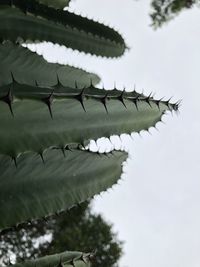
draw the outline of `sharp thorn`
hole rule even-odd
[[[148,105],[152,108],[152,106],[150,100],[151,102],[150,98],[151,100],[151,94],[153,93],[150,93],[149,96],[144,99]]]
[[[16,157],[12,157],[12,161],[14,162],[16,169],[18,167],[17,162],[17,158]]]
[[[103,97],[101,99],[102,104],[103,104],[107,114],[108,114],[108,110],[106,104],[107,99],[108,95],[108,93],[105,93],[107,94]]]
[[[53,99],[53,95],[54,91],[52,91],[49,96],[42,99],[43,102],[47,105],[51,118],[53,119],[52,107]]]
[[[39,155],[43,163],[44,165],[45,163],[43,153],[44,152],[40,152]]]
[[[53,118],[53,117],[51,105],[48,105],[49,112],[51,117],[52,120]]]
[[[84,100],[80,101],[82,107],[84,111],[85,113],[86,111],[84,104],[83,101]]]
[[[11,89],[11,87],[10,87],[7,94],[4,96],[0,98],[0,100],[7,104],[11,113],[11,114],[14,118],[13,108],[12,110],[13,97]]]
[[[133,99],[133,103],[134,103],[137,110],[138,111],[139,110],[138,107],[138,100],[139,102],[138,97],[134,97]]]
[[[127,110],[127,107],[124,101],[124,97],[125,89],[124,89],[118,98],[120,102],[124,105],[124,106]]]
[[[11,71],[12,85],[14,89],[14,86],[19,84],[16,80],[12,71]]]
[[[85,112],[86,112],[86,110],[84,104],[84,94],[85,88],[84,88],[80,91],[82,92],[75,96],[75,97],[81,104],[82,107]]]
[[[158,100],[154,100],[154,101],[160,111],[160,104],[163,98],[162,98]]]
[[[170,102],[173,97],[174,96],[171,97],[165,102],[168,108],[170,109]]]

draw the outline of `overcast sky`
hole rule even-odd
[[[126,137],[122,138],[131,156],[125,168],[125,174],[120,186],[116,186],[113,190],[96,199],[94,207],[95,211],[102,213],[107,220],[114,223],[114,229],[118,232],[119,238],[125,241],[124,248],[125,254],[120,263],[120,267],[189,267],[200,267],[200,164],[199,159],[200,139],[200,106],[199,102],[200,96],[200,8],[184,12],[174,20],[159,30],[154,31],[149,27],[150,21],[148,14],[150,9],[150,1],[114,0],[76,0],[71,4],[71,9],[114,26],[123,34],[128,45],[131,49],[124,57],[116,60],[109,60],[88,56],[62,48],[50,46],[43,54],[53,61],[57,60],[61,63],[72,63],[100,74],[104,83],[105,87],[110,87],[115,81],[120,89],[125,85],[127,89],[133,89],[135,83],[139,93],[143,90],[148,94],[153,90],[158,98],[163,96],[167,98],[174,96],[173,100],[183,99],[179,117],[169,115],[164,118],[165,124],[158,123],[157,127],[159,131],[151,129],[152,136],[144,132],[141,137],[133,134],[133,141]]]

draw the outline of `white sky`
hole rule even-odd
[[[154,31],[149,27],[150,21],[148,14],[150,9],[149,1],[142,0],[138,1],[128,0],[77,0],[72,3],[72,10],[115,26],[122,33],[131,49],[124,57],[116,60],[111,60],[88,56],[62,48],[52,48],[51,44],[48,49],[42,53],[52,60],[59,59],[59,63],[72,63],[100,74],[106,88],[112,86],[115,81],[120,89],[125,85],[127,89],[133,89],[135,83],[139,92],[143,89],[145,93],[155,92],[158,98],[163,96],[167,98],[174,96],[174,101],[182,98],[183,101],[179,116],[167,116],[164,120],[166,124],[157,124],[158,131],[151,129],[152,136],[144,132],[141,137],[134,135],[134,141],[124,137],[124,143],[129,150],[132,158],[127,164],[123,181],[111,191],[96,199],[94,208],[96,212],[101,212],[107,220],[114,223],[114,228],[119,234],[119,238],[125,241],[124,248],[125,254],[120,263],[120,267],[189,267],[200,267],[200,165],[199,158],[200,140],[200,106],[199,102],[200,96],[200,8],[184,12],[177,18],[159,30]]]

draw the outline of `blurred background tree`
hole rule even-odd
[[[161,26],[165,23],[169,21],[179,14],[182,11],[190,8],[194,6],[194,5],[198,5],[200,2],[199,0],[153,0],[151,4],[152,9],[150,14],[152,21],[152,26],[156,28],[157,28]]]
[[[67,213],[65,213],[58,217],[50,219],[48,222],[43,221],[35,222],[28,227],[17,232],[9,232],[0,237],[0,262],[3,264],[9,264],[10,257],[15,258],[19,262],[21,258],[32,259],[35,257],[43,256],[60,252],[60,251],[71,250],[83,251],[87,252],[96,251],[95,261],[94,259],[93,267],[117,267],[119,259],[122,255],[122,242],[118,240],[116,234],[113,232],[112,225],[106,222],[101,215],[91,213],[91,204],[87,202],[73,208]]]

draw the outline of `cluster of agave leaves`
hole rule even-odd
[[[124,151],[112,151],[108,153],[96,153],[89,150],[88,145],[89,141],[104,137],[108,138],[112,135],[129,134],[146,130],[158,123],[166,111],[178,111],[178,103],[154,99],[151,95],[146,96],[135,91],[130,92],[120,91],[115,88],[111,90],[99,89],[95,87],[101,81],[97,75],[71,66],[49,63],[42,57],[22,46],[23,43],[30,43],[47,41],[91,54],[108,57],[119,57],[125,52],[126,46],[120,34],[111,28],[99,23],[63,10],[69,1],[63,0],[0,0],[0,7],[0,142],[0,234],[17,229],[36,220],[46,220],[51,216],[56,216],[76,205],[110,188],[117,183],[121,176],[123,163],[129,155]],[[66,266],[85,267],[90,266],[93,258],[93,253],[86,254],[81,252],[65,252],[32,261],[19,262],[15,266],[38,266],[47,267]]]

